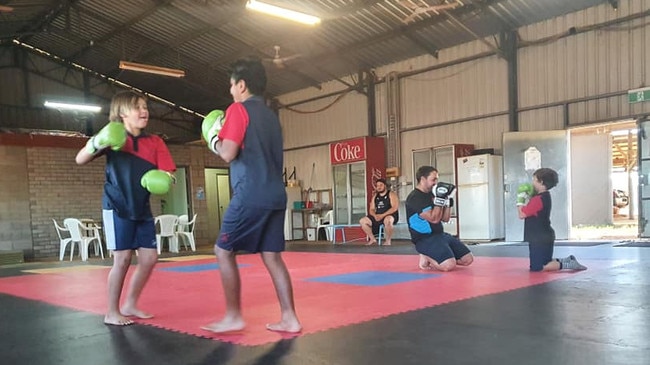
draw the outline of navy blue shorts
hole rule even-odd
[[[553,260],[554,241],[539,241],[535,242],[529,242],[530,271],[543,271],[543,266]]]
[[[264,209],[253,207],[247,207],[231,202],[226,211],[219,236],[216,242],[217,246],[225,250],[232,251],[246,251],[254,253],[259,252],[281,252],[285,250],[284,224],[285,220],[285,209],[278,210]]]
[[[106,239],[107,249],[116,251],[123,250],[135,250],[139,248],[157,248],[156,239],[155,223],[153,218],[142,220],[132,220],[121,218],[112,210],[103,210],[103,221]]]
[[[435,234],[421,239],[415,243],[416,251],[433,259],[439,264],[446,260],[451,258],[460,259],[467,254],[471,252],[467,246],[454,236],[444,232],[439,234]]]

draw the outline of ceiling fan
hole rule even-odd
[[[285,62],[301,57],[301,55],[299,54],[283,57],[280,56],[280,48],[279,44],[274,46],[275,54],[273,58],[266,58],[265,60],[272,63],[274,65],[278,68],[282,68],[286,67]]]
[[[455,0],[451,1],[447,0],[444,0],[440,3],[436,5],[430,5],[423,0],[419,0],[419,5],[412,2],[408,0],[401,0],[399,3],[403,6],[408,8],[412,10],[412,13],[402,20],[406,24],[410,23],[411,21],[415,21],[416,17],[422,14],[432,12],[439,15],[441,11],[450,10],[463,5],[459,0]]]

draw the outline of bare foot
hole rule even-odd
[[[376,240],[372,240],[367,243],[365,244],[368,246],[378,243],[377,242]]]
[[[295,321],[282,321],[278,323],[268,324],[266,326],[267,329],[271,331],[277,332],[298,333],[302,331],[302,327],[298,321],[294,320]]]
[[[125,307],[121,309],[121,313],[125,316],[133,316],[142,319],[149,319],[155,317],[151,314],[143,311],[137,308]]]
[[[427,256],[420,254],[419,257],[419,263],[418,265],[420,269],[425,270],[430,270],[433,268],[429,259]]]
[[[237,332],[243,330],[246,326],[245,322],[241,319],[225,319],[225,318],[220,321],[211,323],[207,325],[202,326],[201,329],[215,333],[224,333]]]
[[[104,319],[104,323],[108,325],[123,326],[125,326],[130,325],[134,323],[131,319],[129,319],[121,315],[111,315],[107,314]]]
[[[382,245],[390,246],[391,244],[391,240],[386,240],[384,244]]]

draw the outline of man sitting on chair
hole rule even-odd
[[[383,179],[377,179],[375,186],[375,193],[370,203],[369,211],[368,215],[359,220],[362,229],[365,233],[368,241],[367,245],[371,245],[378,242],[375,237],[379,232],[380,227],[383,223],[384,227],[385,245],[390,245],[394,227],[394,224],[398,222],[399,216],[398,210],[399,200],[396,193],[388,189],[387,182]]]

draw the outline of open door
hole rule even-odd
[[[208,239],[212,241],[216,240],[219,234],[225,211],[229,204],[231,196],[229,180],[229,169],[205,168],[205,186],[207,210],[208,234]]]
[[[637,132],[638,160],[638,174],[639,180],[638,197],[639,211],[638,220],[639,238],[650,238],[650,230],[648,226],[650,215],[650,119],[644,117],[637,120],[638,134]]]
[[[506,241],[523,241],[523,220],[519,219],[516,204],[517,188],[519,184],[532,181],[532,175],[537,168],[546,167],[554,169],[559,175],[559,184],[551,190],[553,204],[551,214],[551,224],[555,231],[557,239],[568,239],[571,225],[571,215],[569,153],[569,138],[568,131],[562,130],[555,131],[521,132],[508,132],[503,134],[504,192]],[[647,193],[650,200],[650,187]]]
[[[190,214],[188,193],[187,178],[187,169],[184,167],[178,167],[174,175],[176,180],[176,181],[168,193],[162,198],[162,214],[172,214],[177,215]]]

